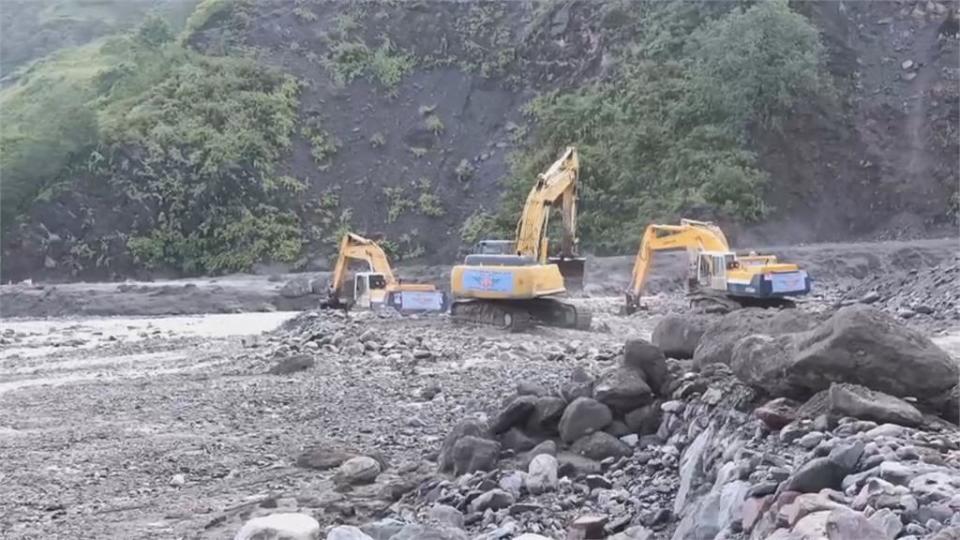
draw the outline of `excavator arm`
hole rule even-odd
[[[632,278],[626,293],[626,311],[631,314],[638,308],[641,295],[648,275],[654,252],[682,249],[697,251],[729,251],[729,246],[725,236],[721,230],[711,223],[684,219],[679,226],[673,225],[649,225],[644,232],[634,264]]]
[[[559,204],[562,214],[561,257],[574,257],[576,222],[577,181],[579,170],[579,159],[576,147],[568,147],[557,161],[552,164],[545,172],[539,175],[536,183],[528,195],[516,229],[516,250],[518,254],[533,257],[538,263],[545,263],[547,259],[547,241],[546,232],[548,223],[550,208]]]
[[[352,233],[346,233],[341,241],[338,258],[336,262],[329,290],[330,299],[335,303],[339,300],[347,273],[348,265],[351,260],[365,261],[369,266],[371,271],[383,274],[388,287],[396,283],[390,264],[384,251],[374,241]]]

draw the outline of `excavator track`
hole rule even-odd
[[[538,298],[527,300],[462,300],[454,302],[451,308],[451,315],[455,321],[496,326],[513,332],[524,331],[538,324],[546,326],[584,330],[589,330],[592,322],[592,313],[588,310],[551,298]]]

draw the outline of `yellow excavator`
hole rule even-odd
[[[453,267],[451,274],[451,290],[454,297],[450,312],[454,320],[495,325],[513,331],[524,330],[535,323],[569,328],[590,329],[591,312],[554,298],[565,293],[569,284],[571,288],[582,287],[585,260],[576,255],[576,213],[579,160],[576,148],[568,147],[556,162],[540,175],[528,195],[517,226],[515,240],[485,240],[480,242],[462,264]],[[560,207],[562,216],[562,235],[559,256],[549,258],[547,230],[550,211],[552,207]]]
[[[706,306],[709,311],[714,305],[717,309],[743,307],[786,307],[794,304],[790,298],[808,294],[811,289],[811,280],[807,273],[795,264],[780,263],[774,255],[755,255],[739,256],[731,250],[722,230],[711,222],[682,219],[680,225],[650,225],[646,228],[635,260],[631,282],[626,294],[625,313],[630,314],[639,309],[641,296],[655,252],[686,249],[689,255],[688,290],[691,294],[691,301]]]
[[[386,255],[382,248],[373,241],[353,233],[346,233],[341,240],[338,258],[336,262],[326,300],[321,303],[321,308],[335,308],[346,309],[353,307],[376,310],[387,306],[402,312],[442,311],[444,307],[444,294],[431,284],[404,283],[395,277]],[[366,263],[369,270],[355,273],[352,285],[349,290],[344,290],[350,263],[354,261]]]

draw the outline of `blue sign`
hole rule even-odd
[[[462,275],[463,287],[467,290],[508,293],[514,291],[514,278],[513,274],[509,272],[497,271],[465,270]]]

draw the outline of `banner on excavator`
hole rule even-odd
[[[463,274],[463,287],[468,290],[509,293],[514,290],[514,277],[512,273],[499,271],[466,270]]]

